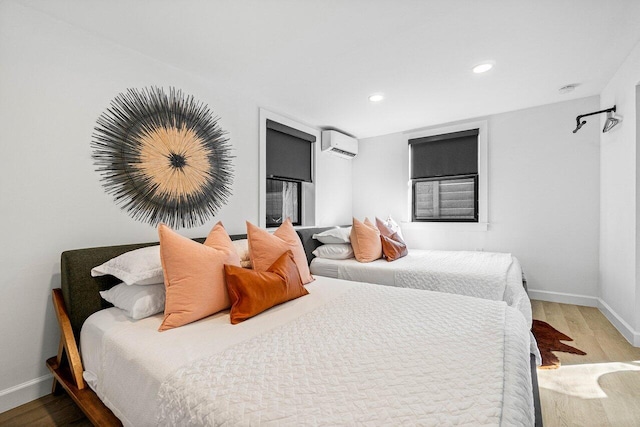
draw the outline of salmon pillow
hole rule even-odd
[[[166,294],[164,318],[158,331],[163,331],[181,326],[203,318],[230,307],[230,301],[224,277],[224,264],[240,266],[240,261],[231,241],[222,224],[218,222],[210,232],[204,244],[199,243],[178,234],[162,223],[158,229],[160,244],[160,255],[164,273]]]
[[[383,221],[376,217],[376,225],[380,232],[383,254],[388,261],[393,261],[407,255],[408,251],[406,244],[400,235],[387,226]]]
[[[360,262],[372,262],[382,257],[382,245],[380,237],[380,232],[366,217],[363,223],[353,217],[353,224],[350,237],[351,242],[356,259]]]
[[[301,242],[290,220],[288,219],[272,234],[254,225],[247,221],[247,232],[251,262],[254,270],[259,272],[265,271],[283,254],[290,249],[301,276],[302,284],[311,283],[314,279],[309,270],[306,255]]]
[[[288,250],[283,254],[264,272],[258,272],[231,265],[225,265],[225,274],[228,290],[233,302],[230,313],[230,320],[233,325],[239,323],[279,304],[309,294],[302,282],[292,251]]]

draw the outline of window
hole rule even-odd
[[[307,131],[306,127],[283,117],[261,110],[261,151],[264,155],[264,167],[261,174],[264,180],[264,193],[261,192],[261,223],[267,227],[277,227],[288,218],[296,225],[306,225],[310,223],[308,212],[305,218],[305,206],[309,212],[313,210],[313,144],[316,140],[317,136]]]
[[[301,225],[301,183],[299,182],[267,178],[266,201],[266,227],[277,227],[287,218],[291,219],[293,225]]]
[[[412,221],[478,222],[479,216],[478,180],[479,176],[478,159],[478,142],[479,128],[456,132],[425,136],[409,140],[411,161],[412,207]]]
[[[441,220],[460,221],[477,221],[478,203],[477,196],[477,175],[471,175],[462,177],[415,180],[413,184],[413,196],[415,203],[413,221]]]

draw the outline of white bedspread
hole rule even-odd
[[[502,303],[447,294],[375,286],[319,277],[314,283],[307,285],[310,295],[279,306],[239,325],[230,325],[228,313],[221,313],[190,325],[162,333],[155,331],[162,320],[159,315],[136,322],[123,320],[115,308],[96,313],[84,323],[82,342],[96,324],[102,337],[100,351],[91,350],[91,362],[85,361],[85,368],[98,379],[94,387],[98,395],[126,425],[187,424],[281,424],[290,425],[368,423],[374,425],[404,422],[437,425],[449,423],[503,425],[532,425],[533,409],[529,365],[528,328],[521,314]]]
[[[518,260],[510,254],[485,252],[417,250],[410,250],[407,256],[391,262],[382,259],[369,263],[361,263],[354,259],[342,260],[333,260],[314,258],[310,267],[312,274],[338,278],[346,280],[458,294],[499,301],[503,300],[509,305],[521,311],[530,326],[532,322],[532,316],[530,300],[522,284],[522,272]]]

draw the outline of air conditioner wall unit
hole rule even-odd
[[[354,138],[334,130],[326,130],[322,132],[321,150],[324,152],[328,152],[344,158],[351,159],[357,155],[358,151],[358,140]]]

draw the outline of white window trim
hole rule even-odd
[[[259,226],[266,229],[266,140],[267,130],[266,123],[267,119],[274,121],[317,137],[315,144],[319,144],[321,140],[321,132],[319,129],[306,125],[288,117],[270,111],[263,108],[259,108]],[[312,149],[311,170],[313,183],[302,183],[302,210],[301,227],[309,227],[315,225],[315,149]]]
[[[467,222],[429,222],[425,221],[415,222],[410,221],[404,224],[412,224],[417,227],[439,229],[452,230],[487,231],[488,225],[488,123],[485,119],[481,121],[467,122],[453,125],[414,131],[405,132],[409,177],[407,192],[408,208],[407,206],[408,218],[412,218],[412,182],[410,178],[411,170],[411,152],[408,140],[474,129],[479,129],[478,139],[478,222],[469,223]]]

